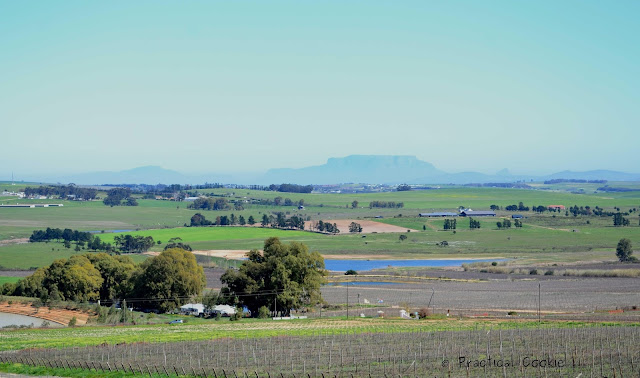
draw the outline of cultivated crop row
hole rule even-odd
[[[93,368],[123,369],[151,374],[175,373],[208,376],[281,376],[419,376],[501,376],[638,376],[640,372],[640,327],[584,327],[560,329],[529,329],[394,333],[353,334],[233,339],[219,339],[199,342],[143,343],[60,349],[36,349],[0,353],[0,359],[37,364],[58,364],[65,360],[68,366],[86,366]]]

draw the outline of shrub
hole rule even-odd
[[[517,312],[515,311],[509,311],[507,314],[507,315],[512,316],[517,316]]]
[[[431,315],[431,313],[429,309],[425,307],[419,309],[418,314],[420,318],[425,318]]]
[[[265,306],[263,306],[259,308],[258,313],[258,318],[261,319],[265,319],[269,318],[270,313],[269,309]]]
[[[529,272],[530,275],[538,275],[538,270],[536,269],[531,269]]]
[[[357,275],[358,273],[358,272],[352,269],[350,269],[345,272],[345,275]]]
[[[491,263],[492,266],[497,266],[498,264],[498,263],[494,261],[494,262]]]
[[[554,271],[552,270],[548,270],[543,274],[546,276],[552,276],[554,275]]]
[[[75,316],[71,318],[68,324],[69,327],[75,327],[77,322],[77,318]]]

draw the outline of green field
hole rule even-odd
[[[17,277],[10,277],[0,276],[0,286],[4,284],[5,283],[14,283],[16,282],[21,278]]]

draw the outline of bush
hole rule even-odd
[[[75,327],[77,322],[77,318],[75,316],[71,318],[68,324],[69,327]]]
[[[425,318],[431,315],[431,313],[429,309],[425,307],[418,309],[418,316],[421,318]]]
[[[259,308],[258,313],[258,318],[261,319],[266,319],[270,317],[270,313],[269,309],[265,306],[263,306]]]
[[[536,269],[531,269],[529,272],[530,275],[538,275],[538,270]]]
[[[243,309],[241,308],[236,308],[236,312],[230,317],[230,321],[239,321],[243,316]]]
[[[509,311],[507,314],[507,315],[512,316],[517,316],[517,312],[515,311]]]
[[[498,264],[498,263],[494,261],[494,262],[491,263],[492,266],[497,266]]]
[[[546,276],[552,276],[554,275],[554,271],[552,270],[548,270],[543,274]]]
[[[358,272],[352,269],[350,269],[345,272],[345,275],[357,275],[358,273]]]

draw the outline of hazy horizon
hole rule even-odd
[[[61,2],[0,2],[0,43],[3,47],[0,71],[0,120],[4,153],[0,157],[0,179],[62,174],[125,170],[150,164],[183,173],[258,173],[273,168],[299,168],[324,164],[328,158],[355,155],[413,155],[448,173],[471,171],[493,174],[506,167],[513,174],[543,175],[565,170],[582,171],[603,169],[637,173],[634,141],[640,137],[640,109],[636,104],[640,94],[638,2],[586,3],[580,1],[519,3],[500,1],[490,3],[409,1],[387,3],[274,1],[220,2]]]

